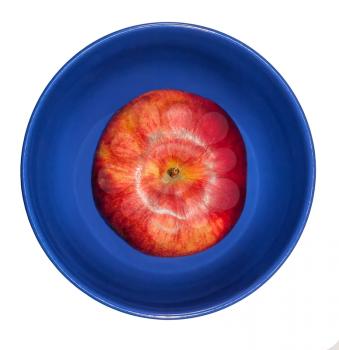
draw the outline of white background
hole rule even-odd
[[[1,114],[0,141],[0,211],[1,215],[0,254],[1,283],[0,292],[0,349],[166,349],[295,350],[328,350],[339,338],[339,214],[338,209],[339,139],[338,134],[339,25],[336,1],[194,1],[183,0],[61,1],[2,1],[0,7],[0,110]],[[26,216],[21,196],[19,170],[22,141],[31,112],[43,88],[62,65],[83,47],[104,35],[127,26],[153,21],[178,21],[204,25],[232,35],[255,49],[274,65],[294,90],[307,116],[314,138],[317,160],[317,184],[314,202],[309,220],[303,235],[292,255],[274,277],[255,293],[239,303],[225,310],[195,319],[176,321],[159,321],[138,318],[120,313],[98,303],[81,292],[67,281],[48,260],[35,238]]]

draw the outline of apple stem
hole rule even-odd
[[[174,167],[175,168],[169,168],[167,171],[168,175],[172,178],[176,177],[179,173],[180,172],[178,168]]]

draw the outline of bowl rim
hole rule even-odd
[[[45,87],[34,108],[28,123],[24,138],[22,149],[20,170],[21,188],[25,209],[32,229],[41,247],[54,266],[74,285],[86,294],[97,301],[116,310],[132,315],[146,318],[159,319],[183,319],[206,315],[221,310],[234,304],[251,294],[271,278],[284,263],[295,247],[301,236],[309,216],[314,196],[316,177],[316,162],[314,146],[310,129],[306,118],[301,106],[291,88],[277,70],[264,58],[258,53],[247,45],[227,34],[202,26],[193,24],[176,22],[153,22],[128,27],[108,34],[91,43],[76,54],[64,64]],[[299,117],[306,144],[309,161],[310,180],[307,187],[307,198],[295,229],[293,237],[283,251],[265,273],[260,276],[257,281],[239,293],[224,301],[210,307],[196,311],[170,314],[153,312],[145,312],[137,308],[132,308],[117,302],[112,302],[87,286],[65,266],[53,251],[44,237],[43,231],[39,225],[39,220],[34,211],[34,207],[31,201],[29,193],[27,162],[28,149],[31,141],[31,133],[35,126],[40,107],[49,96],[50,91],[58,79],[62,78],[63,73],[70,65],[75,64],[79,57],[85,55],[92,49],[106,41],[124,34],[132,34],[137,31],[141,31],[150,28],[159,29],[168,28],[174,28],[189,29],[207,33],[212,36],[216,36],[232,43],[246,50],[249,55],[258,59],[266,68],[269,73],[275,76],[281,87],[288,96],[289,102],[293,104]]]

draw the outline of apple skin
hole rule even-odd
[[[98,210],[110,226],[132,246],[147,254],[164,257],[173,257],[193,254],[204,250],[216,244],[233,228],[241,213],[245,202],[247,167],[245,146],[239,131],[227,113],[212,101],[197,95],[176,90],[156,90],[141,95],[126,105],[111,118],[99,141],[94,160],[92,178],[93,194]]]

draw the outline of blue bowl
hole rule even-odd
[[[311,135],[303,112],[294,94],[280,75],[269,63],[249,47],[226,35],[209,29],[192,25],[171,23],[155,23],[128,28],[109,35],[95,42],[76,55],[56,74],[39,99],[29,123],[23,147],[21,168],[22,190],[27,213],[36,236],[47,255],[64,276],[88,295],[113,308],[135,315],[154,318],[184,318],[202,315],[224,308],[240,300],[255,290],[271,277],[289,255],[300,237],[310,210],[315,184],[315,157]],[[232,231],[219,243],[206,251],[190,256],[174,258],[163,258],[145,255],[130,246],[107,225],[97,210],[92,196],[91,181],[92,162],[99,137],[112,114],[136,96],[148,91],[162,88],[185,90],[213,100],[230,114],[243,135],[247,151],[248,163],[247,197],[242,215]]]

